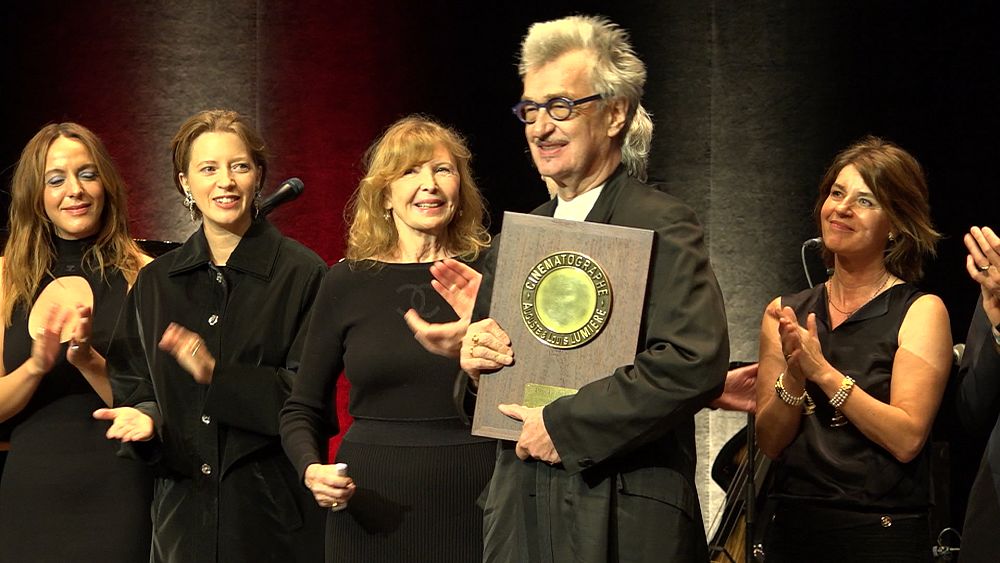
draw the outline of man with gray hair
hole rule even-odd
[[[576,16],[533,25],[523,41],[519,69],[523,82],[523,99],[512,109],[525,126],[525,134],[536,168],[558,196],[535,210],[535,214],[654,230],[654,248],[635,361],[540,409],[502,404],[501,411],[524,422],[518,443],[501,442],[494,475],[484,501],[485,562],[703,562],[708,559],[705,537],[694,481],[694,414],[722,392],[728,361],[727,325],[721,292],[711,268],[701,229],[692,211],[674,198],[644,184],[653,124],[640,102],[646,77],[645,66],[632,50],[625,30],[603,18]],[[516,345],[492,318],[471,323],[461,345],[461,363],[471,389],[477,385],[479,374],[511,365]],[[487,311],[492,288],[492,272],[486,269],[476,311]]]

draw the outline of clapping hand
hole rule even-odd
[[[966,260],[967,271],[972,279],[980,284],[984,309],[992,325],[1000,324],[1000,238],[990,227],[972,227],[969,233],[964,236],[964,243],[969,253]]]
[[[176,323],[170,323],[160,340],[159,347],[163,350],[169,352],[184,369],[189,372],[197,383],[206,385],[211,383],[216,362],[214,358],[204,345],[204,340],[196,333]]]
[[[468,327],[482,278],[481,274],[462,262],[452,259],[436,262],[429,268],[433,277],[431,285],[453,309],[460,319],[446,323],[428,323],[412,308],[404,314],[404,319],[418,341],[423,347],[434,354],[457,359],[460,353],[463,338]]]
[[[94,350],[90,343],[92,327],[92,308],[77,303],[76,308],[77,323],[73,330],[66,356],[70,363],[82,371],[86,371],[90,367],[97,363],[103,364],[100,354]]]
[[[819,339],[815,313],[809,313],[806,328],[799,325],[794,311],[789,307],[784,307],[779,314],[779,332],[782,348],[788,367],[785,375],[796,380],[804,385],[805,379],[814,380],[827,369],[828,363],[823,355],[822,348]]]
[[[40,376],[49,372],[54,365],[61,346],[60,335],[71,314],[69,310],[63,310],[57,305],[53,305],[47,313],[41,328],[34,335],[30,356],[26,363],[28,367],[28,372],[35,376]]]

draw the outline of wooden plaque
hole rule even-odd
[[[647,230],[505,212],[494,282],[490,314],[510,336],[515,360],[513,365],[481,376],[472,434],[517,441],[522,424],[503,415],[497,408],[498,404],[515,403],[538,407],[612,373],[617,367],[632,364],[636,353],[654,233]]]

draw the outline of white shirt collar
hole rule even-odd
[[[605,184],[601,185],[575,197],[570,201],[566,201],[557,195],[557,205],[554,214],[554,218],[579,221],[584,221],[594,206]]]

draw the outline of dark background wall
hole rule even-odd
[[[521,93],[514,62],[518,44],[529,22],[575,13],[604,13],[631,31],[635,47],[650,67],[646,101],[657,125],[650,177],[694,207],[707,228],[712,258],[727,298],[735,360],[756,358],[756,331],[763,306],[772,296],[805,286],[798,255],[800,241],[817,234],[810,214],[817,180],[836,151],[868,132],[886,136],[913,152],[928,169],[935,221],[946,237],[923,285],[943,296],[952,311],[956,339],[962,340],[976,291],[963,272],[962,234],[972,224],[1000,225],[992,173],[997,154],[998,42],[994,34],[998,8],[961,3],[907,2],[548,2],[531,9],[431,0],[421,3],[224,0],[217,2],[132,2],[128,1],[9,3],[0,8],[0,120],[0,178],[6,187],[21,147],[46,121],[76,120],[92,128],[105,140],[131,186],[130,207],[136,237],[183,240],[193,229],[170,182],[169,139],[184,117],[207,107],[232,107],[251,116],[268,140],[273,156],[269,184],[296,174],[306,182],[306,195],[271,216],[281,228],[332,261],[342,256],[342,208],[360,175],[359,158],[372,139],[394,119],[412,112],[430,113],[464,131],[475,153],[475,168],[499,229],[501,210],[527,211],[545,199],[545,192],[527,157],[521,128],[507,110]]]

